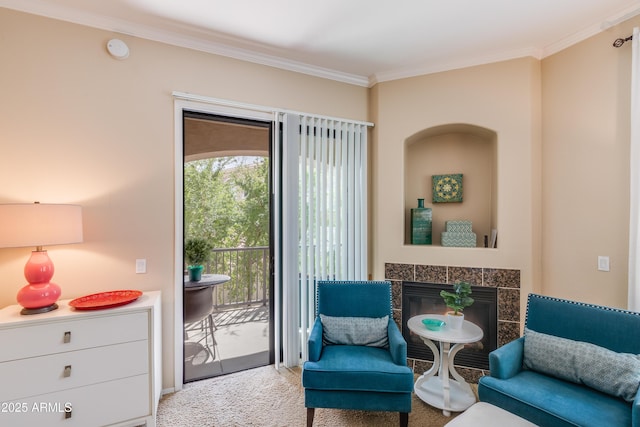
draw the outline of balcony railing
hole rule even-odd
[[[206,273],[213,274],[224,274],[230,276],[230,280],[222,285],[217,286],[214,293],[214,303],[218,309],[230,308],[244,305],[259,304],[266,305],[269,298],[270,254],[269,247],[254,247],[250,248],[229,248],[212,250],[211,260],[205,267]]]

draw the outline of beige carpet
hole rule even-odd
[[[157,422],[158,427],[220,427],[243,426],[279,426],[277,427],[306,426],[306,412],[303,389],[301,385],[301,368],[292,369],[282,368],[276,370],[274,365],[263,367],[187,384],[182,390],[165,396],[161,399],[158,411]],[[399,426],[398,413],[325,409],[319,408],[315,412],[314,427],[329,427],[352,426],[358,427],[385,426]],[[442,427],[454,417],[445,417],[440,410],[432,407],[423,402],[414,395],[409,420],[409,426],[419,426]]]

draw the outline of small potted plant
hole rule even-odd
[[[207,240],[200,238],[191,238],[186,241],[184,246],[185,258],[188,265],[187,267],[189,275],[189,281],[196,282],[201,280],[202,272],[204,268],[204,264],[209,260],[211,252],[212,246]]]
[[[470,297],[472,292],[471,285],[466,282],[457,282],[453,284],[453,292],[449,292],[445,290],[440,291],[440,296],[444,299],[445,305],[453,311],[447,312],[447,322],[452,329],[460,329],[464,319],[463,309],[473,304],[474,299]]]

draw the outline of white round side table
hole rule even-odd
[[[482,329],[471,322],[465,320],[461,328],[455,331],[446,324],[441,330],[433,331],[426,328],[422,321],[427,318],[446,321],[446,316],[433,314],[426,314],[412,317],[408,320],[407,325],[410,331],[418,335],[434,354],[434,362],[432,367],[417,379],[414,388],[416,395],[425,402],[435,407],[442,409],[445,416],[450,416],[452,411],[457,412],[464,411],[476,402],[475,396],[469,385],[459,373],[454,368],[454,357],[466,344],[476,342],[482,339],[483,335]],[[439,342],[439,350],[434,342]]]

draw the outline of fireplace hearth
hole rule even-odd
[[[489,353],[497,347],[497,288],[473,286],[471,295],[474,299],[474,304],[464,309],[465,319],[479,326],[483,331],[484,335],[481,341],[468,345],[456,355],[456,363],[470,368],[489,369],[488,358]],[[440,295],[440,290],[450,290],[451,286],[447,284],[408,282],[402,282],[402,327],[403,335],[407,343],[407,353],[409,358],[433,361],[433,355],[431,351],[420,339],[407,328],[407,322],[411,317],[422,314],[444,314],[449,310]]]

